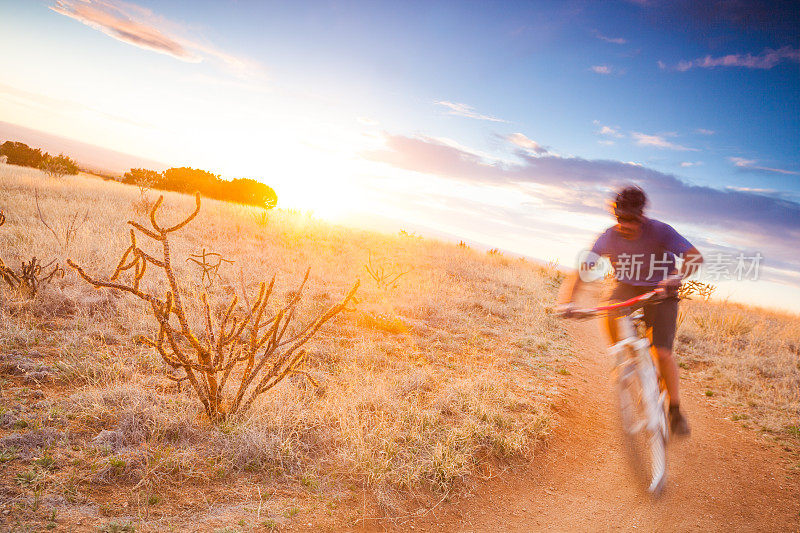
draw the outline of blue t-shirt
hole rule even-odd
[[[655,286],[675,268],[675,256],[683,254],[693,247],[689,242],[668,224],[645,217],[640,236],[636,239],[625,239],[612,226],[599,236],[591,250],[595,254],[608,257],[615,271],[615,276],[618,281],[637,286]]]

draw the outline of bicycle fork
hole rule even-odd
[[[666,437],[666,424],[662,423],[663,408],[667,393],[660,390],[658,384],[658,376],[649,350],[650,344],[648,340],[637,336],[631,320],[627,317],[619,317],[617,321],[621,340],[616,343],[609,348],[609,353],[616,356],[617,364],[615,370],[617,374],[617,379],[623,382],[629,378],[632,372],[637,372],[645,399],[644,404],[647,419],[646,426],[651,433],[661,432]],[[625,349],[628,345],[633,351],[636,357],[630,358],[625,356]],[[632,432],[639,432],[644,426],[630,428]]]

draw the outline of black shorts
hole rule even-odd
[[[676,332],[678,307],[678,297],[671,296],[652,304],[644,305],[643,310],[645,323],[651,331],[652,344],[658,348],[672,349]],[[617,282],[609,298],[613,302],[624,301],[653,290],[653,286],[636,286]]]

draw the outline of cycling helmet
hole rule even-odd
[[[610,208],[615,217],[639,218],[643,216],[643,212],[647,202],[647,197],[643,190],[639,187],[634,185],[629,185],[618,190],[614,198],[610,203]]]

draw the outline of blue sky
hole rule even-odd
[[[761,251],[766,267],[758,283],[720,283],[731,298],[800,310],[800,261],[794,248],[800,239],[800,11],[798,2],[636,1],[602,2],[122,2],[118,0],[0,1],[0,41],[16,53],[0,55],[0,119],[172,164],[199,166],[230,176],[253,176],[275,186],[284,205],[306,207],[332,219],[384,228],[409,227],[567,264],[610,222],[601,205],[612,187],[621,182],[640,182],[651,194],[653,215],[675,225],[706,254]]]

